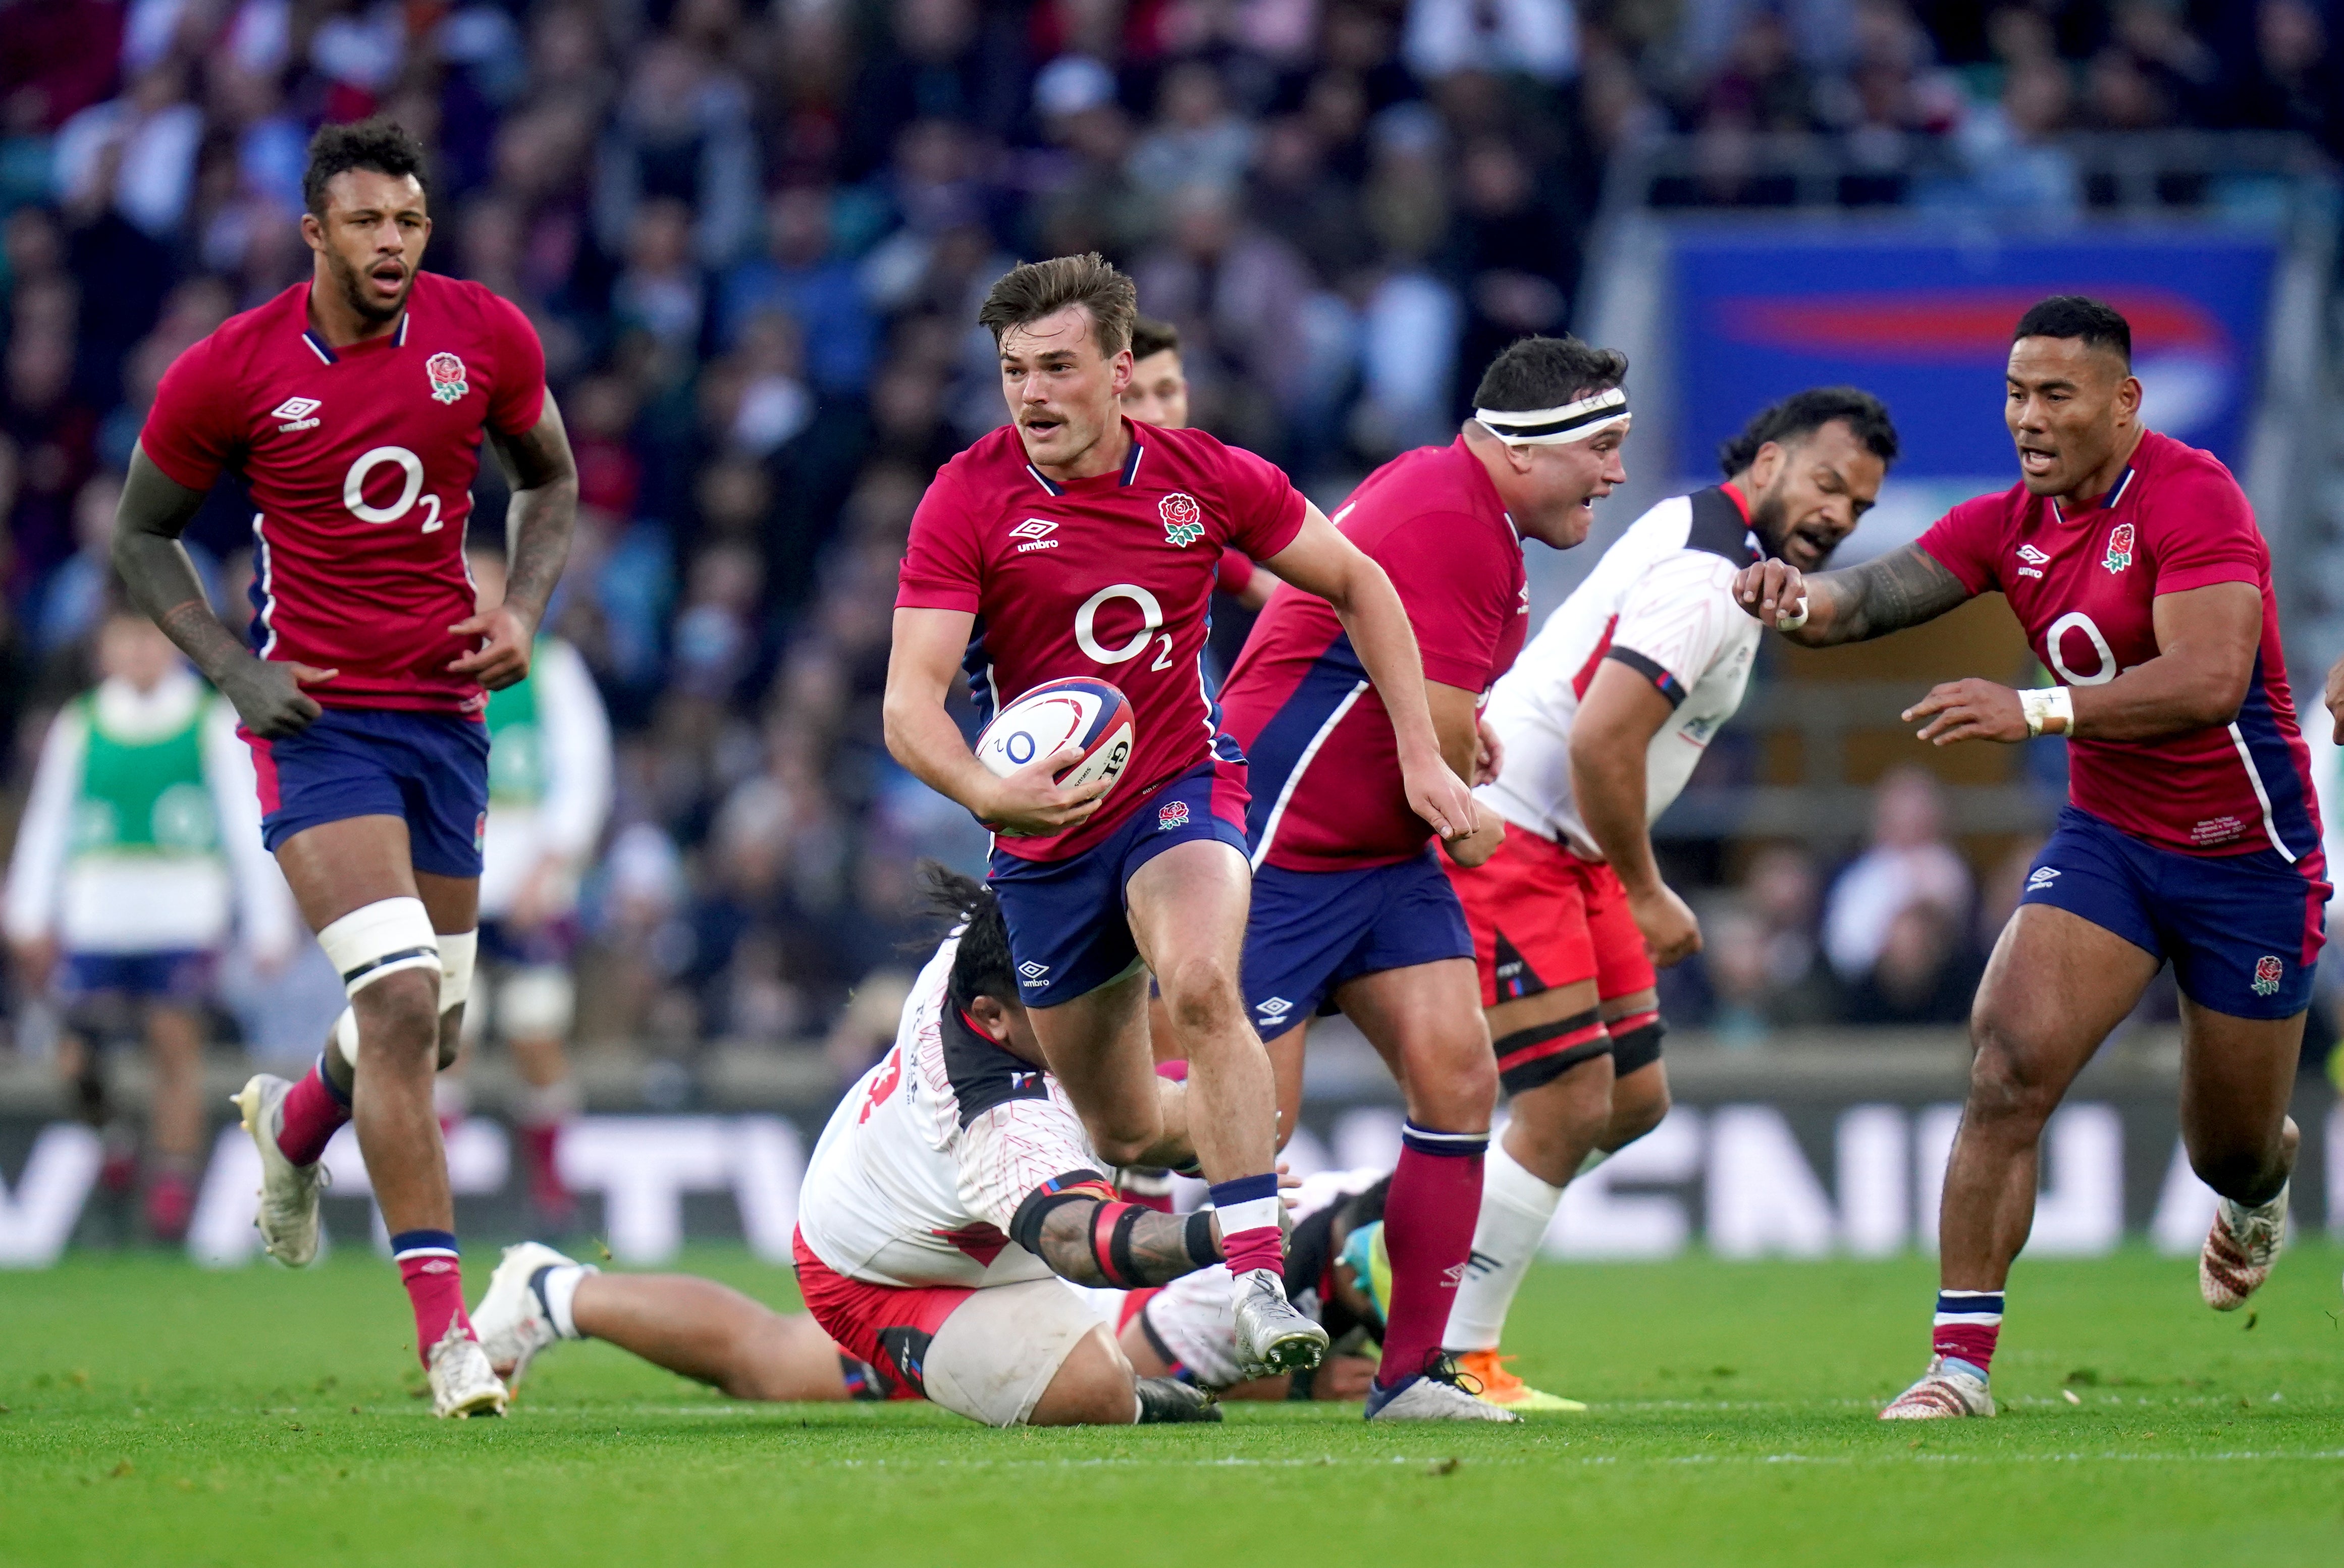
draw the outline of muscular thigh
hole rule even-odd
[[[1252,876],[1244,857],[1228,844],[1210,838],[1182,843],[1148,860],[1133,874],[1123,889],[1127,916],[1140,956],[1159,977],[1177,975],[1187,966],[1200,963],[1223,970],[1234,980],[1245,936]]]
[[[2130,941],[2062,907],[2022,904],[1996,942],[1975,1003],[1972,1032],[1981,1048],[1995,1047],[2063,1081],[2081,1067],[2109,1033],[2128,1015],[2161,966],[2158,958]]]
[[[400,816],[367,815],[346,818],[303,829],[278,842],[275,855],[304,917],[313,930],[320,930],[358,908],[389,898],[419,896],[418,878],[411,863],[408,825]]]
[[[1136,971],[1059,1006],[1028,1008],[1027,1016],[1050,1067],[1087,1119],[1116,1126],[1146,1125],[1152,1119],[1157,1080],[1149,1038],[1147,974]]]

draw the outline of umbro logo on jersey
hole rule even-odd
[[[1041,985],[1049,971],[1049,966],[1034,961],[1028,961],[1018,966],[1018,971],[1025,986],[1029,987]]]
[[[2026,885],[2026,892],[2038,891],[2050,885],[2061,875],[2055,867],[2038,866],[2030,874]]]
[[[1018,546],[1017,552],[1022,553],[1036,550],[1056,548],[1058,541],[1047,537],[1057,530],[1060,525],[1056,521],[1029,518],[1009,531],[1010,536],[1028,541]]]
[[[2046,564],[2051,558],[2047,553],[2030,544],[2022,544],[2017,551],[2018,557],[2029,565],[2039,566]]]
[[[319,400],[296,396],[287,400],[272,411],[270,417],[284,421],[279,427],[281,432],[296,431],[317,427],[320,421],[312,416],[322,404]]]
[[[1268,1020],[1277,1021],[1292,1009],[1293,1004],[1285,998],[1273,996],[1258,1005],[1257,1011]]]

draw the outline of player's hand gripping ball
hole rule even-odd
[[[1112,789],[1131,757],[1134,743],[1133,710],[1124,693],[1109,681],[1087,678],[1069,678],[1039,684],[1007,703],[982,731],[975,745],[975,755],[994,774],[1005,777],[1041,760],[1072,750],[1080,754],[1053,775],[1055,784],[1071,789],[1103,781]]]

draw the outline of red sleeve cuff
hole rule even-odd
[[[2158,595],[2186,592],[2195,589],[2234,582],[2260,584],[2260,571],[2257,562],[2241,560],[2189,565],[2161,572],[2155,584],[2154,592]]]
[[[900,583],[894,607],[898,609],[913,608],[943,610],[976,613],[979,609],[979,595],[975,591],[961,585],[906,582]]]
[[[207,469],[199,464],[192,464],[179,456],[148,445],[142,439],[139,447],[167,479],[187,490],[197,491],[208,491],[218,479],[221,470],[217,464]]]
[[[1286,493],[1287,508],[1285,515],[1262,534],[1258,535],[1246,551],[1256,561],[1267,561],[1291,544],[1299,532],[1307,515],[1308,502],[1299,491],[1289,488]]]
[[[1919,549],[1954,575],[1972,595],[1983,594],[1993,585],[1983,577],[1965,569],[1963,565],[1931,548],[1929,540],[1925,536],[1916,543]]]
[[[1452,655],[1428,651],[1421,653],[1422,669],[1427,679],[1479,694],[1490,685],[1489,662],[1485,659],[1478,662]]]
[[[1217,573],[1217,586],[1220,591],[1232,594],[1242,594],[1250,583],[1255,572],[1255,563],[1245,553],[1233,548],[1224,547]]]
[[[542,417],[547,392],[546,388],[541,383],[529,403],[527,415],[509,427],[497,426],[497,434],[508,437],[519,436],[533,429]]]

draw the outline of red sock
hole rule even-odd
[[[1173,1213],[1173,1194],[1169,1172],[1128,1166],[1118,1170],[1116,1190],[1118,1199],[1160,1213]]]
[[[1263,1269],[1283,1275],[1284,1244],[1280,1218],[1282,1204],[1274,1170],[1214,1184],[1209,1190],[1221,1224],[1224,1262],[1233,1277]]]
[[[351,1106],[325,1074],[323,1057],[293,1087],[284,1100],[278,1138],[279,1149],[288,1160],[299,1166],[316,1163],[333,1134],[351,1118]]]
[[[472,1330],[463,1301],[460,1259],[454,1236],[445,1231],[423,1229],[403,1232],[392,1238],[393,1254],[415,1313],[419,1357],[429,1366],[430,1350],[446,1335],[451,1323],[460,1325],[464,1336],[472,1338]]]
[[[1403,1126],[1402,1148],[1385,1205],[1384,1235],[1392,1270],[1391,1300],[1385,1303],[1387,1323],[1377,1381],[1387,1389],[1420,1373],[1442,1343],[1460,1280],[1470,1257],[1479,1211],[1488,1134],[1436,1132],[1409,1122]]]
[[[520,1127],[531,1201],[542,1216],[567,1216],[574,1202],[559,1173],[558,1148],[563,1124],[555,1121],[523,1125]]]

